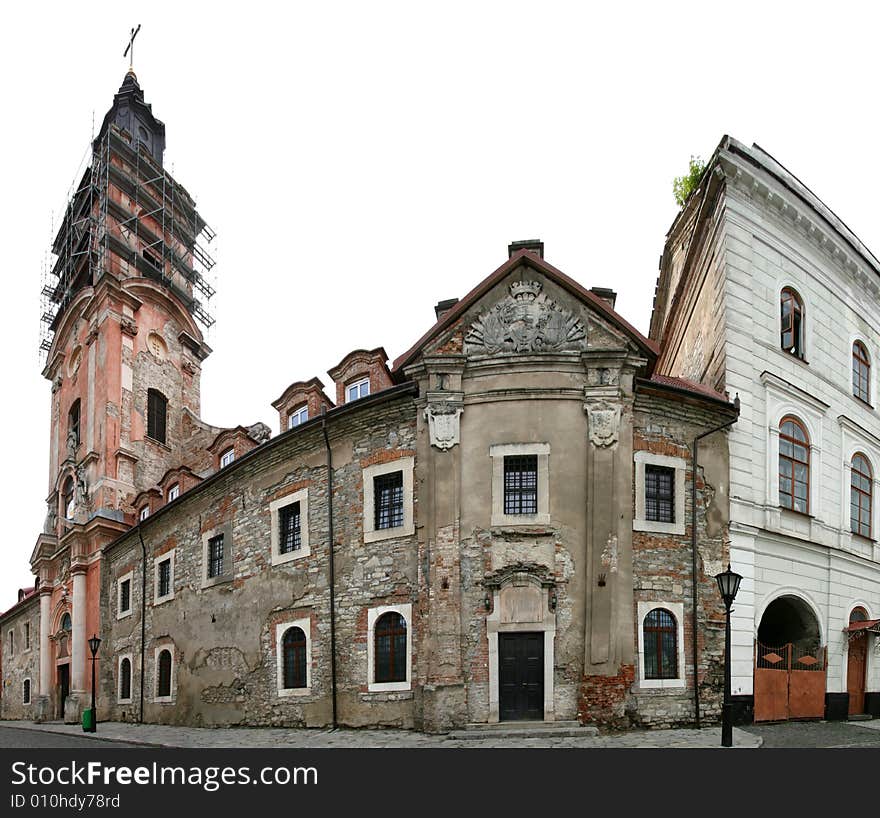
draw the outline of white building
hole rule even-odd
[[[877,367],[880,350],[880,262],[827,206],[765,151],[725,136],[714,153],[700,183],[671,227],[663,253],[650,334],[663,348],[657,372],[689,378],[741,398],[741,414],[730,433],[731,555],[733,568],[744,576],[733,614],[732,691],[742,706],[754,705],[755,720],[806,717],[846,718],[848,713],[880,713],[880,608],[880,519],[874,498],[880,474],[880,420]]]

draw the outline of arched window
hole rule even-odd
[[[786,287],[781,292],[781,345],[782,349],[799,358],[804,358],[803,332],[804,328],[803,315],[803,304],[801,298],[793,289]]]
[[[131,661],[128,657],[122,659],[120,663],[119,684],[119,699],[131,699]]]
[[[70,613],[66,612],[62,617],[60,625],[60,628],[62,631],[69,632],[72,630],[71,618]]]
[[[860,622],[867,621],[868,619],[867,611],[863,607],[859,606],[854,608],[849,617],[849,623],[852,624]]]
[[[792,417],[785,417],[780,425],[779,454],[779,494],[781,506],[803,513],[809,513],[810,454],[809,440],[806,431],[801,422]]]
[[[872,484],[872,469],[866,457],[859,453],[852,457],[851,472],[851,532],[867,538],[871,538]]]
[[[285,689],[300,688],[307,688],[307,646],[305,632],[300,627],[291,627],[284,634],[282,642],[283,658],[283,685]]]
[[[678,666],[677,623],[674,615],[668,610],[661,608],[655,608],[646,615],[643,625],[645,679],[675,679],[678,675]]]
[[[157,697],[171,697],[171,692],[172,655],[169,650],[165,649],[159,652],[157,672]]]
[[[870,397],[870,363],[865,346],[859,341],[855,341],[852,350],[852,368],[853,390],[853,395],[866,403],[869,403]]]
[[[383,614],[376,622],[374,630],[375,650],[375,676],[374,681],[378,683],[391,682],[405,682],[407,673],[407,626],[406,621],[402,615],[394,611]]]
[[[167,400],[162,393],[154,389],[148,389],[147,414],[147,436],[159,442],[164,444],[166,440]]]
[[[78,447],[81,441],[80,436],[80,400],[76,399],[71,406],[68,416],[68,438],[72,438],[74,443],[74,448]]]
[[[62,492],[63,514],[64,518],[69,521],[73,520],[75,508],[75,486],[73,477],[69,475],[64,482]]]

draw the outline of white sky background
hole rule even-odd
[[[436,301],[461,296],[506,260],[509,241],[540,237],[548,261],[585,285],[614,287],[622,315],[646,334],[663,238],[676,213],[671,179],[685,172],[691,153],[708,158],[724,133],[765,148],[820,196],[874,252],[880,251],[876,36],[880,13],[848,3],[622,4],[484,2],[431,4],[410,2],[264,3],[36,3],[7,6],[0,31],[3,179],[0,201],[5,317],[0,323],[7,391],[0,405],[3,439],[0,611],[15,603],[16,588],[33,583],[27,562],[46,513],[50,390],[37,356],[41,265],[49,249],[52,212],[57,223],[82,158],[128,67],[122,55],[131,26],[143,24],[135,45],[135,69],[147,100],[167,127],[166,165],[190,192],[213,230],[217,295],[208,306],[218,321],[206,338],[214,351],[202,370],[202,414],[209,423],[227,426],[264,420],[277,434],[277,415],[270,405],[292,381],[318,375],[332,391],[328,370],[353,348],[384,346],[392,361],[433,324]]]

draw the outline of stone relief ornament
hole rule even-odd
[[[425,415],[429,423],[429,430],[430,444],[443,451],[448,450],[460,442],[460,423],[459,418],[463,411],[462,407],[447,403],[442,403],[437,405],[429,405],[425,410]]]
[[[258,422],[246,428],[247,430],[248,436],[257,442],[261,444],[267,441],[271,436],[271,429],[265,424],[261,422]]]
[[[612,445],[617,442],[619,432],[621,407],[603,403],[587,404],[586,409],[588,413],[590,441],[597,446],[604,447]]]
[[[509,296],[490,309],[473,323],[465,339],[467,353],[486,354],[511,353],[550,352],[580,350],[586,347],[586,331],[581,321],[571,312],[558,306],[542,292],[542,284],[537,281],[520,281],[511,283]]]

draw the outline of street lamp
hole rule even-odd
[[[721,744],[725,747],[732,747],[732,704],[730,700],[731,692],[731,666],[730,662],[731,644],[731,634],[730,619],[731,607],[739,589],[743,577],[731,570],[730,563],[727,570],[715,576],[726,611],[725,646],[724,691],[722,710],[722,733]]]
[[[92,685],[91,708],[91,716],[90,723],[86,731],[91,732],[96,732],[96,680],[95,669],[96,655],[102,640],[96,634],[88,640],[89,649],[91,653],[92,669]]]

